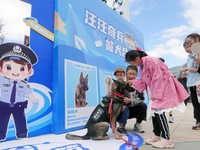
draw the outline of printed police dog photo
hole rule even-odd
[[[117,132],[116,129],[116,120],[117,116],[121,113],[123,106],[123,99],[125,92],[133,92],[134,90],[131,86],[124,81],[120,81],[116,80],[113,79],[112,88],[110,92],[105,96],[104,96],[102,101],[96,107],[90,116],[87,123],[86,122],[85,128],[87,128],[87,132],[86,134],[82,136],[71,134],[66,134],[65,138],[69,140],[87,140],[91,139],[96,140],[105,140],[109,139],[109,137],[107,133],[109,129],[109,123],[112,127],[112,130],[114,134],[116,139],[120,139],[122,135]]]
[[[85,107],[87,105],[86,98],[86,93],[89,89],[88,82],[88,73],[84,78],[83,73],[84,72],[81,72],[79,78],[78,84],[76,85],[75,94],[75,106],[78,107]]]

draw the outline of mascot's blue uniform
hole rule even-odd
[[[23,138],[27,137],[27,132],[28,132],[27,128],[26,119],[24,111],[27,106],[28,101],[25,98],[25,96],[31,94],[32,90],[25,80],[14,80],[7,78],[1,74],[0,75],[0,127],[0,140],[5,140],[7,132],[8,127],[8,123],[11,115],[12,114],[14,120],[14,124],[16,129],[16,134],[17,138]],[[37,57],[33,51],[28,47],[24,45],[16,43],[4,43],[0,45],[0,61],[1,65],[4,61],[15,60],[17,60],[33,65],[38,62],[37,61]]]

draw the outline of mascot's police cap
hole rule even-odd
[[[26,46],[22,44],[16,43],[2,43],[4,44],[0,44],[0,60],[19,60],[23,61],[28,62],[28,63],[33,65],[37,63],[37,59],[38,60],[36,55],[33,50]]]

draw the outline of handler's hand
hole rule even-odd
[[[119,140],[122,136],[122,134],[118,133],[116,133],[114,134],[116,139]]]
[[[124,101],[127,105],[128,104],[132,101],[127,97],[124,97]]]
[[[134,98],[136,99],[132,99],[131,104],[131,106],[135,106],[144,101],[139,99],[140,98]]]

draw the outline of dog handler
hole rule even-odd
[[[147,55],[144,51],[131,50],[126,53],[125,58],[126,62],[132,65],[140,67],[140,71],[141,77],[138,79],[133,80],[129,80],[128,83],[130,84],[140,92],[142,92],[149,87],[151,94],[152,105],[151,106],[152,117],[153,129],[154,136],[144,142],[147,144],[152,144],[153,147],[160,148],[173,148],[175,144],[171,141],[169,128],[167,120],[165,114],[166,110],[168,112],[175,109],[180,111],[184,111],[186,107],[185,108],[184,100],[189,97],[189,95],[184,88],[180,82],[176,79],[174,77],[170,71],[169,71],[168,67],[157,58],[152,57]]]
[[[127,131],[125,130],[125,126],[127,122],[128,119],[136,118],[136,122],[134,126],[133,130],[139,133],[143,133],[145,132],[142,128],[141,124],[143,120],[146,120],[146,116],[147,108],[146,104],[144,102],[144,95],[143,93],[139,93],[136,89],[134,92],[130,92],[125,94],[124,97],[124,102],[126,103],[127,107],[118,117],[118,121],[120,124],[119,128],[117,128],[117,131],[123,134],[127,134]],[[126,69],[126,78],[127,82],[129,80],[136,79],[138,71],[138,69],[136,66],[129,65]]]

